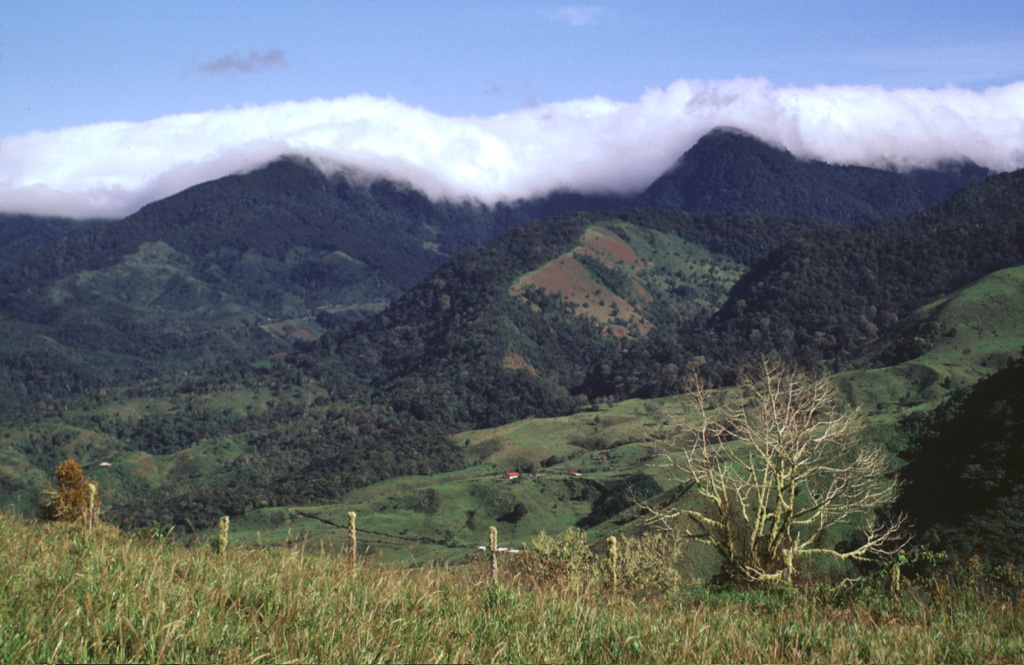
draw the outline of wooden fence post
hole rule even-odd
[[[220,530],[218,548],[220,554],[224,554],[227,548],[228,540],[229,521],[229,516],[225,515],[220,518],[219,524]]]
[[[616,591],[617,587],[617,563],[618,557],[617,540],[615,536],[611,536],[607,539],[608,549],[608,562],[610,573],[612,589],[613,595]]]
[[[97,485],[91,481],[88,485],[88,508],[87,521],[88,529],[91,535],[95,518],[95,513],[96,509],[95,504],[97,492]]]
[[[498,579],[497,554],[497,531],[496,527],[492,526],[490,528],[490,570],[492,582],[497,583]]]
[[[350,566],[354,568],[356,564],[357,536],[356,535],[356,513],[352,511],[347,513],[348,523],[349,542],[350,546],[349,559]]]

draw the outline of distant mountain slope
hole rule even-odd
[[[814,223],[730,215],[696,216],[680,212],[647,211],[624,214],[572,214],[531,223],[450,260],[378,315],[346,331],[326,335],[295,356],[292,362],[324,380],[337,395],[370,385],[382,400],[394,400],[416,416],[462,426],[492,425],[525,416],[567,413],[595,394],[590,377],[598,367],[615,367],[624,346],[646,346],[649,333],[669,337],[684,329],[698,328],[717,307],[744,267],[743,259],[758,258],[786,240],[815,227]],[[666,389],[678,380],[679,366],[667,370],[653,358],[629,371],[631,386],[644,386],[649,374]],[[660,336],[650,347],[665,347]]]
[[[877,224],[822,227],[783,246],[752,268],[736,285],[711,326],[720,347],[718,354],[772,351],[813,363],[826,359],[842,359],[861,345],[894,326],[907,313],[942,294],[949,293],[997,269],[1024,263],[1024,170],[988,178],[963,190],[946,202],[918,214]]]
[[[0,270],[35,252],[44,245],[48,245],[67,235],[86,230],[97,224],[105,223],[99,220],[79,221],[63,218],[6,214],[0,213]]]
[[[634,203],[638,206],[703,213],[729,212],[845,222],[858,222],[914,212],[946,198],[967,185],[990,174],[986,169],[969,163],[952,163],[936,169],[923,169],[904,173],[865,167],[832,165],[819,161],[805,161],[782,149],[773,147],[754,137],[735,130],[719,129],[704,136],[667,172],[655,181]]]
[[[824,359],[840,368],[863,344],[890,329],[919,306],[1001,268],[1024,262],[1024,192],[1023,171],[978,182],[935,209],[877,226],[834,225],[749,216],[640,211],[622,214],[575,214],[531,223],[449,261],[378,315],[348,331],[327,335],[294,356],[292,362],[317,376],[338,396],[362,388],[419,418],[466,426],[493,425],[522,417],[567,413],[586,399],[649,396],[673,392],[688,364],[703,365],[707,373],[724,382],[751,354],[772,353],[816,365]],[[749,262],[756,266],[737,280],[721,307],[724,291]]]
[[[126,219],[63,240],[23,263],[19,276],[44,281],[111,265],[146,242],[163,242],[192,259],[224,264],[232,262],[216,255],[227,252],[233,258],[250,251],[281,262],[295,246],[322,251],[341,250],[372,267],[393,284],[406,288],[461,247],[474,245],[502,230],[501,222],[474,205],[434,205],[420,193],[383,180],[366,187],[352,184],[344,175],[328,177],[310,163],[293,159],[282,159],[246,175],[231,176],[196,186],[146,207]]]
[[[202,224],[185,215],[165,230],[182,245],[142,240],[131,251],[87,269],[78,263],[7,298],[0,323],[8,349],[0,379],[5,404],[30,404],[8,421],[12,436],[0,436],[3,480],[25,502],[32,480],[40,480],[65,456],[116,460],[109,481],[123,519],[205,523],[213,514],[241,514],[259,506],[337,501],[347,491],[395,475],[453,470],[466,464],[464,447],[452,433],[527,417],[566,413],[607,400],[673,393],[691,366],[724,383],[750,353],[771,352],[812,361],[823,357],[841,366],[870,338],[894,327],[937,289],[948,292],[981,271],[1020,261],[1021,173],[989,178],[921,215],[856,226],[732,214],[707,215],[647,210],[624,213],[570,213],[524,225],[445,261],[377,315],[303,343],[285,359],[268,354],[288,346],[280,337],[284,325],[310,325],[308,318],[268,319],[310,309],[296,285],[335,298],[364,282],[336,277],[309,279],[314,267],[339,273],[363,270],[397,290],[382,271],[340,248],[295,245],[284,251],[260,238],[200,253]],[[330,181],[285,165],[299,187]],[[106,392],[94,388],[133,376],[149,380]],[[98,257],[104,237],[89,234]],[[214,231],[228,234],[228,216]]]
[[[326,328],[343,327],[379,309],[452,255],[533,218],[566,207],[601,207],[612,200],[559,192],[543,199],[489,208],[467,202],[433,202],[416,190],[386,180],[363,184],[360,174],[326,175],[309,163],[285,158],[246,175],[233,176],[200,185],[149,206],[124,220],[93,226],[71,234],[68,226],[46,220],[16,220],[0,228],[0,239],[20,252],[0,269],[5,289],[0,294],[0,313],[12,343],[0,343],[0,391],[7,409],[33,397],[60,398],[93,387],[194,368],[234,356],[251,357],[286,350],[294,339],[316,338]]]
[[[862,167],[845,167],[798,159],[790,153],[733,130],[715,130],[700,140],[667,172],[638,197],[594,196],[564,192],[489,208],[468,202],[433,201],[406,185],[353,172],[327,176],[306,160],[285,157],[254,171],[201,184],[146,207],[122,221],[104,224],[60,241],[32,255],[4,277],[24,285],[112,265],[144,242],[163,242],[194,260],[227,250],[239,253],[250,251],[281,261],[293,247],[341,251],[362,261],[400,289],[406,289],[444,259],[532,219],[570,211],[627,210],[642,207],[704,213],[726,212],[834,221],[860,221],[916,211],[987,175],[985,170],[965,163],[905,174]],[[12,246],[18,235],[59,239],[59,220],[38,219],[39,226],[26,225],[28,219],[0,217],[0,242]]]
[[[40,479],[68,453],[89,461],[112,456],[120,465],[108,504],[120,520],[142,525],[151,520],[204,523],[211,515],[242,512],[262,504],[337,501],[346,491],[393,475],[436,472],[460,467],[462,448],[450,435],[464,427],[578,410],[591,397],[586,384],[595,367],[613,363],[626,344],[645,344],[645,334],[700,324],[716,308],[744,267],[732,257],[758,256],[814,224],[730,215],[700,217],[677,212],[646,211],[630,215],[574,213],[531,223],[451,259],[383,311],[346,330],[326,333],[282,360],[211,362],[199,372],[154,375],[161,380],[107,393],[83,390],[82,379],[57,373],[24,346],[10,364],[8,392],[47,390],[42,406],[11,420],[17,434],[0,447],[7,479],[23,502],[30,493],[28,478]],[[173,333],[199,324],[194,318],[159,309],[166,298],[192,303],[194,315],[223,320],[224,329],[243,331],[249,314],[227,296],[189,278],[190,258],[164,243],[151,243],[116,266],[59,279],[47,297],[60,299],[80,286],[107,295],[126,309],[141,305],[165,318],[110,336],[136,353],[146,334],[166,335],[163,364],[143,364],[142,373],[168,366],[175,355],[222,351],[243,335],[212,335],[190,348]],[[658,383],[658,390],[674,390],[681,368],[649,363],[625,376],[621,393]],[[73,349],[37,337],[28,347],[55,355],[62,347],[71,370],[110,372],[126,360],[95,350],[74,357],[104,359],[97,367],[70,364]],[[32,418],[48,418],[45,435],[25,429]]]
[[[1024,171],[993,177],[920,214],[863,227],[805,223],[770,218],[661,212],[571,217],[535,223],[450,262],[358,332],[358,343],[332,337],[323,341],[337,350],[332,364],[365,354],[373,363],[355,373],[378,388],[426,396],[417,413],[441,413],[473,425],[494,424],[512,416],[548,415],[572,408],[573,398],[650,396],[674,391],[679,372],[691,363],[703,364],[706,372],[723,382],[752,354],[773,353],[815,365],[824,360],[840,368],[867,342],[892,328],[916,308],[1000,268],[1024,263]],[[697,281],[682,280],[673,253],[672,236],[739,263],[756,266],[737,281],[721,309]],[[488,396],[479,403],[497,407],[490,416],[467,406],[480,393]],[[648,245],[663,252],[644,249],[643,237],[664,234]],[[702,299],[708,304],[702,310],[685,309]],[[527,297],[531,307],[516,309]]]

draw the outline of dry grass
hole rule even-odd
[[[653,598],[612,597],[602,589],[573,592],[508,579],[496,586],[485,582],[486,564],[453,568],[387,568],[361,562],[354,575],[345,558],[311,550],[245,550],[232,548],[218,556],[212,548],[192,549],[127,535],[105,526],[91,536],[76,525],[30,523],[0,514],[0,662],[761,662],[1019,662],[1024,660],[1024,606],[1012,599],[992,600],[968,587],[938,587],[894,601],[876,593],[852,594],[830,589],[799,592],[677,592]]]

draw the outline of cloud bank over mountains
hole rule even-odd
[[[1000,172],[1024,167],[1024,81],[979,92],[960,88],[888,90],[873,86],[775,87],[765,80],[736,79],[712,82],[680,80],[664,89],[651,89],[635,102],[620,102],[598,97],[546,104],[490,117],[446,117],[393,100],[360,95],[168,116],[141,123],[113,122],[7,137],[0,144],[0,211],[75,217],[123,217],[146,204],[208,180],[254,169],[283,154],[305,154],[327,171],[343,167],[410,182],[433,198],[468,198],[488,203],[542,195],[554,190],[631,193],[642,190],[708,131],[719,126],[736,127],[801,156],[836,163],[905,169],[965,158]]]

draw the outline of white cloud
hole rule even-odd
[[[284,152],[304,154],[324,165],[355,167],[380,176],[407,180],[433,197],[472,198],[488,203],[543,194],[557,188],[592,191],[635,192],[649,184],[710,129],[721,125],[739,128],[801,156],[837,163],[908,168],[950,159],[969,159],[998,171],[1024,167],[1024,81],[980,92],[956,88],[887,90],[869,85],[777,89],[764,80],[738,79],[713,82],[680,80],[664,89],[650,90],[635,102],[620,102],[598,97],[547,104],[490,117],[445,117],[389,99],[359,95],[163,117],[141,123],[107,123],[8,137],[0,145],[0,211],[87,217],[118,217],[200,182],[258,167]]]
[[[551,19],[564,22],[576,27],[585,26],[596,25],[601,17],[609,12],[605,7],[590,5],[573,5],[571,6],[563,6],[551,12],[546,12],[546,16]]]

